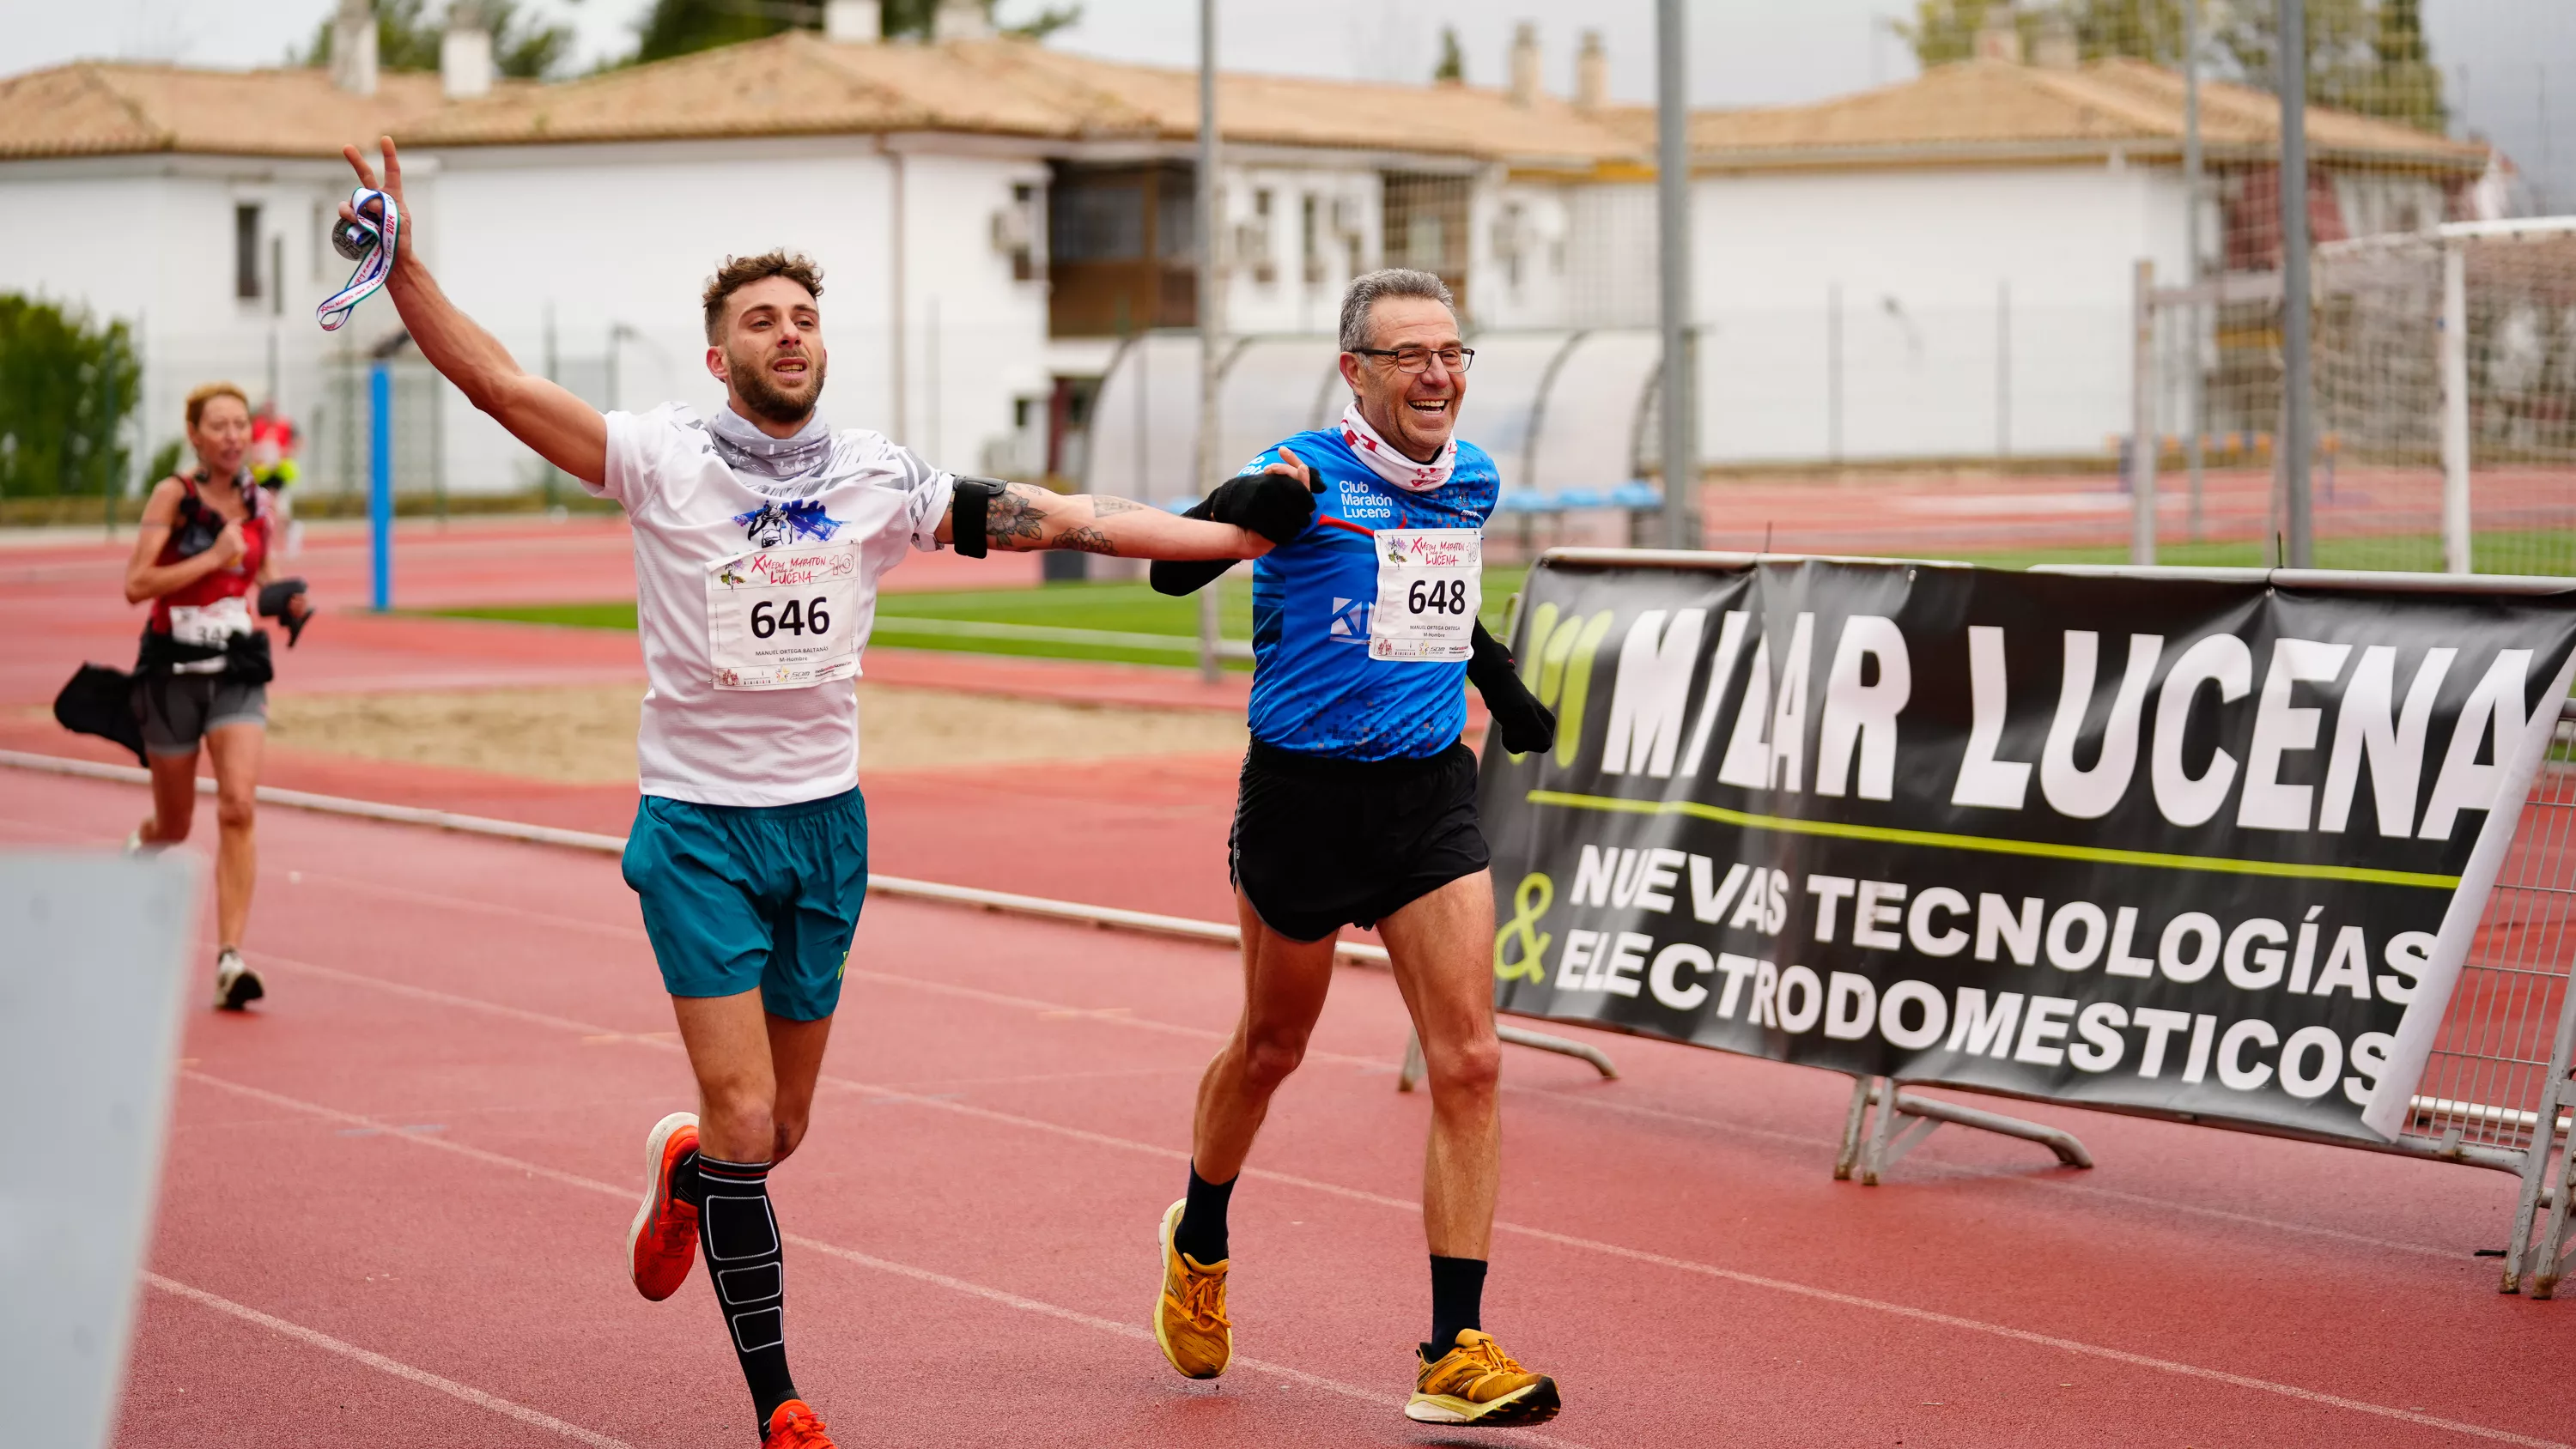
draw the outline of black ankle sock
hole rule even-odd
[[[1183,1215],[1173,1235],[1176,1249],[1202,1265],[1211,1265],[1229,1258],[1227,1212],[1234,1179],[1221,1184],[1209,1183],[1191,1165]]]
[[[700,1154],[694,1149],[684,1155],[672,1171],[671,1194],[675,1199],[694,1208],[699,1207],[703,1201],[703,1182],[697,1170]]]
[[[1430,1256],[1433,1304],[1433,1331],[1427,1348],[1429,1357],[1436,1358],[1449,1352],[1455,1345],[1457,1334],[1464,1330],[1481,1330],[1481,1296],[1489,1264],[1484,1260]]]
[[[769,1163],[737,1164],[699,1155],[691,1173],[701,1192],[699,1231],[701,1250],[764,1433],[777,1406],[797,1396],[788,1368],[783,1339],[783,1277],[781,1244],[766,1188]]]

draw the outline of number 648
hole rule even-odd
[[[1468,610],[1466,579],[1459,578],[1447,580],[1415,580],[1408,588],[1407,601],[1410,612],[1417,614],[1428,612],[1463,614]]]

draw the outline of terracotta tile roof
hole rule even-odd
[[[1196,133],[1196,73],[1100,60],[1010,39],[929,44],[834,44],[802,31],[450,108],[396,132],[407,143],[434,146],[735,136],[935,131],[1066,140],[1113,139],[1186,140]],[[1231,142],[1404,152],[1583,165],[1637,150],[1630,138],[1551,97],[1522,108],[1495,90],[1362,84],[1229,73],[1221,78],[1220,111]]]
[[[386,73],[374,97],[353,96],[333,86],[326,71],[300,68],[239,72],[111,62],[82,62],[0,79],[0,159],[171,152],[274,156],[332,156],[342,144],[396,128],[446,104],[435,75]]]
[[[1935,68],[1914,80],[1810,105],[1696,113],[1690,130],[1696,168],[1782,169],[1961,163],[1995,159],[2106,156],[2116,147],[2138,157],[2178,154],[2183,134],[2183,82],[2180,73],[2140,61],[2114,58],[2067,70],[1995,61],[1969,61]],[[2488,149],[2358,114],[2312,107],[2306,120],[2312,159],[2480,172],[2487,165]],[[2278,101],[2268,93],[2231,83],[2203,82],[2202,133],[2212,162],[2269,159],[2278,137]],[[1654,113],[1632,106],[1607,118],[1632,138],[1651,145]]]

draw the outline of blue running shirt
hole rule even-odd
[[[1310,754],[1361,761],[1431,757],[1458,741],[1466,725],[1465,662],[1376,661],[1369,657],[1369,615],[1377,593],[1378,563],[1371,536],[1374,529],[1482,528],[1498,497],[1499,477],[1493,462],[1481,449],[1460,441],[1450,481],[1427,493],[1411,493],[1379,478],[1334,429],[1304,432],[1261,454],[1244,471],[1258,471],[1279,460],[1279,447],[1292,449],[1323,483],[1315,518],[1296,540],[1257,559],[1254,572],[1253,640],[1256,662],[1249,717],[1252,736],[1274,747]]]

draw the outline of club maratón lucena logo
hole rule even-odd
[[[1493,952],[1498,1006],[1831,1068],[2370,1141],[2394,1132],[2563,698],[2576,634],[2576,597],[2288,590],[2250,583],[2069,577],[1943,567],[1805,562],[1726,571],[1551,565],[1532,571],[1514,650],[1534,688],[1561,716],[1557,746],[1543,757],[1489,753],[1482,792],[1501,922]]]

